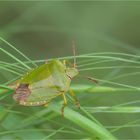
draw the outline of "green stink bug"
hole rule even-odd
[[[64,109],[67,104],[67,100],[65,94],[66,93],[69,91],[70,84],[73,77],[74,77],[79,73],[76,67],[75,51],[74,44],[73,45],[74,59],[74,63],[73,67],[67,67],[65,61],[61,62],[61,61],[56,59],[49,61],[51,62],[46,62],[46,63],[30,71],[26,74],[20,79],[17,87],[13,95],[13,99],[17,101],[20,105],[29,106],[35,106],[48,105],[49,102],[53,99],[60,95],[63,97],[64,103],[61,109],[62,117],[63,115]],[[75,100],[78,106],[80,105],[76,97],[75,97],[73,92],[71,91],[70,93]]]

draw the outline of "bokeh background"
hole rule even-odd
[[[127,53],[139,55],[140,53],[140,31],[139,27],[140,23],[140,2],[128,1],[119,2],[115,1],[80,1],[66,1],[56,1],[52,2],[48,1],[8,1],[0,1],[0,36],[2,37],[12,44],[30,58],[34,60],[40,60],[50,58],[68,56],[72,55],[72,39],[76,40],[76,51],[77,55],[89,53],[104,52]],[[80,95],[81,104],[85,106],[111,106],[127,102],[136,101],[140,98],[139,92],[130,92],[125,94],[125,92],[119,92],[115,93],[108,94],[108,93],[90,95],[88,94]],[[102,114],[95,114],[96,118],[105,125],[121,125],[138,119],[140,115],[138,114]],[[132,72],[138,72],[140,69],[110,69],[100,70],[96,69],[92,71],[84,71],[84,74],[94,76],[97,78],[106,79],[110,79],[121,74]],[[136,139],[140,138],[139,131],[139,127],[124,128],[114,133],[116,136],[123,139]],[[140,75],[134,75],[133,76],[117,79],[115,82],[139,87]],[[95,66],[99,66],[126,65],[125,63],[119,62],[111,63],[103,63]],[[5,75],[1,71],[1,83],[5,82],[11,78],[11,75]],[[3,53],[0,53],[0,59],[9,62],[15,62],[7,56]],[[2,43],[0,44],[17,56],[19,55],[8,48],[6,44]],[[62,136],[59,135],[60,138],[66,138],[68,135]],[[42,133],[37,138],[43,138]],[[33,137],[28,132],[27,136]],[[79,137],[78,136],[68,137],[73,138]],[[91,83],[87,81],[84,81],[84,83]],[[80,80],[75,82],[82,82]],[[10,128],[11,124],[7,129]],[[87,98],[87,100],[83,99]]]
[[[14,44],[18,48],[34,59],[39,59],[48,57],[61,56],[66,56],[71,54],[71,42],[74,38],[77,43],[77,48],[78,54],[84,53],[104,51],[114,51],[121,52],[123,51],[132,53],[132,49],[139,49],[139,23],[140,25],[139,16],[139,2],[83,2],[43,2],[28,2],[24,1],[18,2],[0,2],[0,34]]]

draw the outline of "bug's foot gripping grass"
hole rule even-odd
[[[71,90],[69,90],[70,97],[71,96],[74,100],[75,104],[80,110],[80,103],[78,99],[75,95],[73,91]]]

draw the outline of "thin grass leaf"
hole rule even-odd
[[[128,126],[128,125],[132,125],[138,123],[140,120],[140,119],[136,119],[138,120],[128,122],[128,123],[123,124],[111,130],[111,132],[115,132],[121,129],[122,128],[124,128]]]
[[[86,110],[91,113],[140,113],[140,107],[136,106],[131,107],[133,106],[126,107],[128,106],[124,107],[112,107],[104,106],[102,107],[84,107],[85,109]]]
[[[134,100],[136,101],[132,101],[121,103],[123,104],[118,104],[112,107],[121,107],[126,105],[130,105],[138,103],[140,103],[140,100]]]
[[[89,93],[102,93],[104,92],[109,93],[123,91],[121,92],[126,91],[131,91],[129,92],[134,91],[140,91],[140,88],[126,85],[122,85],[122,83],[121,86],[127,87],[125,88],[121,88],[106,86],[97,86],[82,84],[76,84],[74,85],[73,85],[69,88],[72,90],[76,93],[86,92]],[[112,82],[114,83],[108,81],[106,82],[105,80],[105,83],[109,83],[119,85],[121,85],[117,83]]]
[[[103,125],[98,121],[87,111],[81,106],[80,105],[80,110],[88,117],[90,117],[88,118],[94,121],[94,122],[101,126]],[[70,98],[70,101],[71,99],[73,103],[74,101],[74,100],[70,95],[66,95]]]
[[[17,80],[21,78],[21,76],[16,76],[16,77],[10,80],[3,84],[6,85],[7,85],[15,83],[17,81],[19,81]],[[10,88],[12,88],[11,85]]]
[[[127,88],[131,89],[140,90],[140,87],[133,86],[120,83],[114,82],[107,80],[100,79],[96,78],[93,78],[93,80],[96,80],[103,83],[108,83],[109,84],[116,85]],[[92,79],[92,78],[91,77],[91,79]]]
[[[13,64],[2,61],[0,61],[0,65],[8,66],[11,67],[15,67],[21,70],[24,70],[24,73],[27,69],[16,64]]]
[[[13,133],[26,132],[34,132],[39,131],[48,132],[52,132],[53,133],[57,130],[53,129],[18,129],[20,130],[16,130],[6,131],[0,132],[0,135],[13,134]],[[77,134],[77,132],[65,130],[59,130],[59,133],[64,133],[73,134]],[[79,133],[79,135],[80,135],[80,134]]]
[[[120,76],[115,76],[115,77],[111,79],[114,80],[121,78],[124,78],[129,76],[138,75],[140,74],[140,72],[130,72],[132,73],[127,73],[119,75]]]
[[[100,61],[104,60],[107,61],[105,60],[112,61],[116,61],[125,62],[137,64],[140,64],[140,62],[135,60],[131,60],[130,58],[128,59],[117,56],[118,57],[108,56],[95,55],[91,55],[93,56],[86,54],[88,55],[83,54],[81,55],[76,55],[76,58],[83,59],[84,59],[84,63],[91,61],[96,60],[96,61],[100,59]],[[68,57],[63,57],[55,58],[53,59],[65,60],[63,59],[69,60],[75,58],[72,56],[66,56]],[[45,60],[33,60],[33,62],[40,63],[45,62]],[[27,61],[23,62],[27,64],[32,63],[28,61]],[[52,59],[48,59],[48,61],[52,60],[53,58]],[[81,62],[83,61],[81,60],[80,60]],[[90,59],[92,60],[89,60]]]
[[[85,71],[98,70],[112,69],[117,69],[118,68],[122,69],[126,68],[129,69],[127,68],[132,69],[140,69],[140,66],[109,66],[111,67],[107,66],[109,67],[94,67],[82,69],[78,70],[81,71]]]
[[[13,90],[11,87],[1,84],[0,85],[0,89]]]
[[[57,133],[59,133],[62,129],[63,131],[64,127],[59,128],[58,130],[56,130],[47,136],[42,139],[43,140],[47,140],[51,137]]]
[[[4,65],[6,64],[2,65],[4,64],[0,64],[0,67],[4,68],[8,68],[17,72],[21,72],[24,73],[26,71],[19,68],[16,66]]]
[[[95,137],[95,136],[102,140],[105,139],[109,139],[114,140],[116,139],[109,131],[102,127],[101,127],[89,119],[83,116],[77,112],[74,111],[68,108],[66,108],[65,111],[65,118],[66,118],[70,121],[71,121],[76,124],[80,127],[85,130],[90,137]],[[50,107],[51,109],[57,113],[61,113],[59,112],[60,108],[58,104],[56,105],[57,104],[52,104]]]
[[[25,67],[30,70],[31,68],[23,62],[13,55],[8,52],[2,48],[0,48],[1,52],[2,51],[9,56],[18,62]]]
[[[33,66],[37,67],[39,65],[37,65],[30,59],[24,54],[11,44],[4,39],[5,38],[0,37],[0,40],[4,42],[5,43],[14,50],[26,59],[32,64],[33,64]]]
[[[22,76],[23,74],[17,72],[8,68],[1,66],[0,65],[0,69],[7,71],[19,76]]]
[[[86,55],[82,54],[84,55],[79,55],[75,57],[78,58],[86,58],[84,59],[95,58],[106,59],[119,61],[131,63],[138,64],[140,64],[140,62],[138,61],[131,60],[119,57],[107,56],[97,55],[93,56],[95,55],[90,56]],[[62,57],[58,59],[71,59],[74,57],[70,56],[66,56],[68,57]]]
[[[88,53],[83,55],[114,55],[112,56],[117,55],[118,58],[119,54],[121,56],[128,56],[129,58],[133,57],[131,58],[140,58],[140,56],[138,55],[131,54],[125,53],[111,52],[100,52],[96,53]]]
[[[78,65],[78,69],[79,68],[92,65],[99,64],[107,62],[112,62],[117,60],[101,60],[99,61],[93,62],[80,65]]]

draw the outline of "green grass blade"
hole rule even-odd
[[[25,67],[30,70],[31,68],[23,62],[17,58],[13,55],[8,52],[2,48],[0,48],[1,52],[2,51],[9,56],[18,62]]]
[[[101,107],[84,107],[88,112],[93,113],[140,113],[140,107],[136,106],[131,107],[133,106],[125,107],[112,107],[105,106]]]
[[[12,73],[19,76],[22,76],[23,74],[17,72],[8,68],[1,66],[0,65],[0,69],[3,69],[4,70]]]
[[[112,69],[122,68],[121,69],[125,68],[130,69],[140,69],[140,66],[109,66],[107,67],[94,67],[82,69],[78,70],[81,72],[81,71],[85,71],[98,70]]]
[[[134,100],[136,101],[131,101],[122,103],[114,106],[112,107],[118,107],[123,106],[130,105],[138,103],[140,103],[140,100]]]
[[[56,130],[41,140],[47,140],[54,135],[64,129],[64,127],[59,128],[58,130]]]
[[[32,63],[35,67],[39,66],[37,65],[30,59],[20,51],[11,44],[1,37],[0,36],[0,40],[7,44],[7,45],[13,49],[26,59],[27,59],[27,61],[31,62],[31,65]]]
[[[12,67],[18,68],[20,70],[24,70],[24,73],[27,69],[20,66],[16,64],[13,64],[2,61],[0,61],[0,65],[2,65]]]
[[[3,88],[8,90],[12,90],[12,88],[8,86],[0,84],[0,90],[2,88],[3,90]]]
[[[91,85],[79,84],[74,84],[76,85],[71,85],[70,89],[74,91],[76,93],[86,92],[89,93],[104,93],[102,92],[109,93],[123,91],[121,92],[126,91],[130,92],[129,91],[131,92],[132,91],[140,91],[140,88],[136,87],[132,87],[134,86],[128,88],[125,84],[124,87],[126,86],[126,88],[121,88],[106,86],[95,86]]]
[[[65,108],[65,118],[72,122],[76,124],[84,130],[86,131],[89,136],[93,138],[97,137],[102,140],[106,140],[104,139],[111,140],[115,140],[116,138],[106,129],[100,126],[89,119],[83,116],[79,113],[72,110],[68,108]],[[60,114],[60,106],[57,104],[53,104],[49,106],[51,107],[50,108],[55,112]]]

